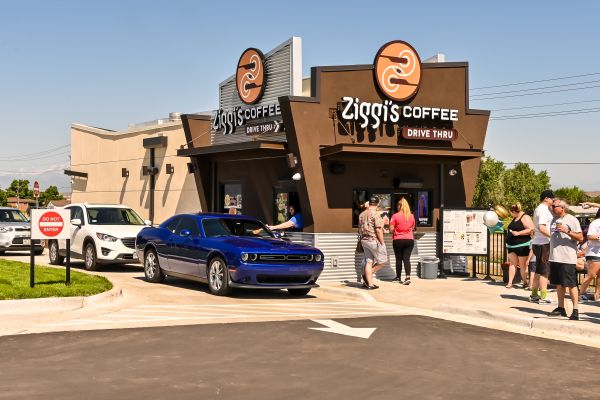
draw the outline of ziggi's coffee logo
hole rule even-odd
[[[242,102],[249,105],[257,102],[263,96],[265,85],[265,69],[264,56],[260,50],[253,48],[249,48],[242,53],[237,66],[236,79],[238,93]]]
[[[421,61],[415,49],[410,45],[404,41],[396,40],[387,43],[381,47],[376,56],[374,62],[374,79],[381,91],[390,99],[396,101],[403,101],[408,99],[416,93],[419,87],[421,79]]]

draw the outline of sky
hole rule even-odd
[[[113,0],[94,1],[0,1],[0,187],[5,188],[15,178],[38,180],[42,188],[56,184],[62,192],[69,191],[69,178],[62,173],[69,161],[70,126],[73,122],[121,131],[131,124],[167,117],[170,112],[198,112],[217,108],[218,83],[230,76],[242,50],[252,46],[268,51],[294,35],[302,38],[303,75],[309,76],[311,66],[371,63],[380,45],[399,38],[412,44],[423,59],[444,52],[447,61],[469,61],[470,108],[492,110],[485,146],[486,154],[507,163],[528,162],[537,170],[548,170],[553,188],[576,185],[586,190],[600,190],[600,161],[597,156],[600,139],[600,54],[598,50],[600,2],[516,1],[491,2],[473,1],[384,2],[311,1],[149,1]]]

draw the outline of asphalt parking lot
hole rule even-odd
[[[145,398],[301,399],[375,398],[380,399],[502,399],[517,398],[540,399],[598,399],[594,382],[597,377],[596,361],[600,355],[600,350],[561,342],[514,334],[419,316],[378,316],[335,320],[354,328],[377,328],[368,339],[310,329],[324,326],[311,320],[241,323],[50,333],[0,337],[0,399],[47,398],[76,399]]]

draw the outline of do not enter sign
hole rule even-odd
[[[71,233],[70,214],[70,210],[45,210],[33,209],[31,217],[31,225],[32,239],[69,239]]]

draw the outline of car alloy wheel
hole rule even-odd
[[[95,247],[94,243],[88,242],[85,247],[85,255],[84,259],[85,263],[85,268],[88,270],[96,270],[97,268],[97,260]]]
[[[153,280],[156,275],[157,269],[156,255],[152,252],[148,252],[146,256],[145,265],[145,269],[146,275],[149,280]]]
[[[58,243],[57,241],[51,241],[49,244],[49,260],[51,265],[60,265],[64,262],[64,257],[59,254],[59,250]]]
[[[231,292],[231,288],[229,285],[229,278],[226,264],[224,260],[219,257],[214,257],[210,262],[208,268],[208,280],[209,288],[211,293],[219,296],[226,295]]]

